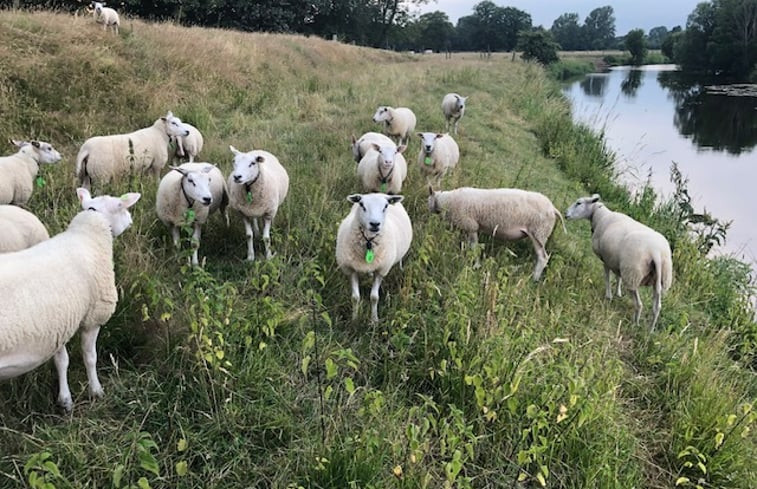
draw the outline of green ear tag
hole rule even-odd
[[[195,219],[195,215],[196,217],[195,211],[192,209],[188,209],[185,214],[187,223],[192,223]]]
[[[427,165],[431,165],[433,162],[431,157],[430,156],[426,156],[424,160],[424,163]]]
[[[36,186],[40,188],[44,187],[47,184],[42,176],[37,176],[35,180]]]
[[[251,203],[253,199],[253,197],[250,191],[249,190],[246,194],[246,201],[249,203]]]
[[[371,249],[367,249],[369,250],[366,250],[365,258],[366,262],[370,264],[371,263],[374,261],[375,254],[373,250]]]
[[[387,185],[385,182],[381,184],[381,191],[382,193],[386,193],[387,189]]]

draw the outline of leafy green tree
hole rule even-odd
[[[645,34],[643,29],[633,29],[625,36],[625,46],[631,55],[631,63],[634,65],[641,65],[643,62],[647,52],[647,49],[645,43]]]
[[[660,49],[662,45],[665,41],[669,35],[668,29],[664,26],[659,26],[651,29],[647,37],[647,46],[651,49]]]
[[[517,49],[522,52],[521,57],[525,60],[535,60],[544,65],[552,63],[559,59],[557,53],[559,46],[554,40],[550,32],[542,28],[538,28],[530,31],[520,31]]]
[[[570,51],[583,49],[584,44],[582,38],[581,26],[579,24],[579,17],[577,13],[564,13],[555,20],[550,30],[555,41],[560,45],[561,49]]]
[[[673,62],[674,58],[675,46],[678,41],[679,41],[682,34],[682,30],[680,26],[676,26],[671,30],[666,38],[663,42],[660,48],[663,55]]]
[[[588,44],[588,48],[600,50],[607,49],[611,47],[614,41],[615,35],[615,24],[614,11],[611,6],[605,6],[593,10],[587,17],[582,28],[583,34]]]
[[[684,71],[711,71],[707,49],[715,27],[716,15],[716,8],[713,3],[703,2],[698,4],[688,18],[685,32],[681,36],[675,44],[674,59],[681,66]]]
[[[754,67],[757,60],[757,0],[721,0],[716,4],[715,25],[708,47],[710,66],[713,71],[737,74],[746,74]]]
[[[414,26],[417,31],[417,49],[432,49],[436,51],[448,50],[451,46],[451,42],[455,34],[455,30],[446,13],[439,11],[422,14]]]
[[[530,30],[532,26],[532,20],[530,14],[513,7],[505,7],[499,11],[500,17],[498,22],[501,29],[501,36],[502,46],[497,46],[507,51],[511,51],[517,47],[520,31]]]

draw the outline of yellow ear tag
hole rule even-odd
[[[367,249],[369,250],[366,250],[365,258],[366,262],[370,264],[371,263],[374,261],[375,255],[374,251],[371,249]]]
[[[430,156],[426,156],[424,160],[424,162],[426,165],[430,165],[434,162],[432,162],[432,158]]]

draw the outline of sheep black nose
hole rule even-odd
[[[202,200],[205,205],[210,205],[212,201],[212,198],[210,197],[204,197]]]
[[[370,225],[371,231],[375,232],[379,230],[380,224],[381,223],[375,222],[371,222],[369,223]]]
[[[235,182],[238,183],[242,182],[241,181],[241,176],[237,175],[234,175],[233,177]]]

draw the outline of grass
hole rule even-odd
[[[206,261],[202,270],[187,267],[188,251],[176,252],[154,212],[156,181],[136,176],[101,190],[116,193],[134,189],[144,195],[133,211],[134,225],[114,243],[119,307],[99,336],[99,372],[107,397],[90,402],[78,346],[72,341],[69,376],[76,403],[72,416],[61,415],[54,402],[56,377],[50,364],[0,386],[0,487],[98,488],[102,487],[259,488],[511,487],[612,488],[685,486],[755,488],[755,327],[741,268],[730,260],[707,260],[675,215],[675,204],[659,205],[649,191],[634,199],[615,181],[610,154],[596,135],[570,122],[569,106],[542,68],[508,59],[479,60],[476,55],[421,59],[298,36],[251,34],[128,21],[118,37],[103,33],[87,19],[54,14],[0,12],[0,127],[1,136],[51,140],[66,157],[60,166],[43,169],[47,185],[36,190],[29,205],[54,234],[63,230],[77,210],[73,181],[74,155],[86,137],[144,127],[169,110],[203,130],[206,143],[202,158],[230,170],[229,143],[242,150],[254,147],[272,151],[290,171],[291,191],[273,226],[274,259],[248,264],[242,222],[233,218],[229,229],[216,217],[205,227],[200,252]],[[580,195],[599,191],[608,204],[660,229],[674,244],[675,280],[655,332],[631,324],[632,304],[628,297],[608,303],[603,299],[602,266],[591,251],[588,224],[568,223],[569,235],[557,228],[547,246],[552,256],[541,284],[530,282],[534,256],[526,243],[500,243],[482,238],[486,257],[480,270],[460,247],[460,235],[426,210],[426,188],[412,167],[403,194],[414,225],[414,241],[403,270],[393,269],[382,286],[378,326],[369,326],[366,300],[358,320],[352,322],[348,280],[335,269],[335,230],[349,207],[344,197],[358,189],[348,138],[376,128],[369,117],[380,103],[414,108],[422,131],[443,129],[440,99],[450,90],[472,97],[460,130],[461,164],[444,186],[511,186],[543,191],[562,210]],[[413,141],[408,151],[412,162],[419,143]]]

